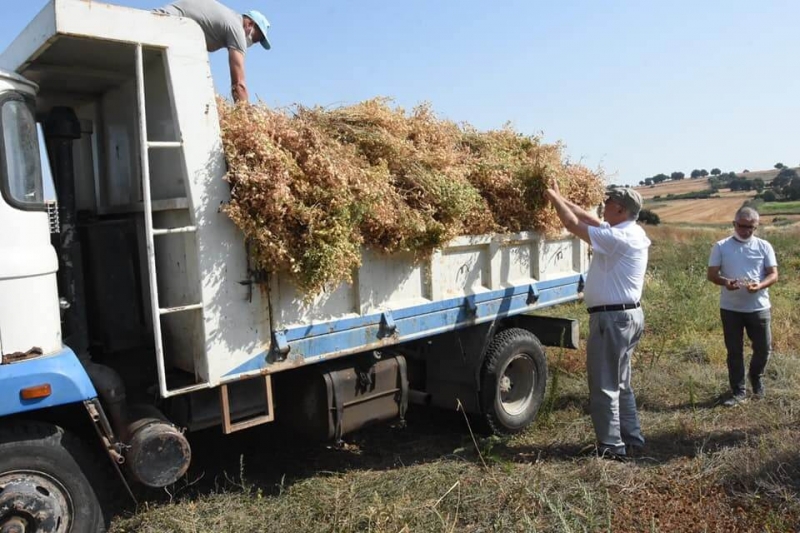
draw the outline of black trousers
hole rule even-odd
[[[744,333],[746,332],[752,346],[753,352],[748,373],[752,383],[760,383],[771,352],[771,316],[770,309],[747,313],[731,311],[722,309],[720,311],[727,354],[727,363],[731,390],[736,395],[745,394],[746,390],[744,356]]]

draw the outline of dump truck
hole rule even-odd
[[[51,0],[0,56],[0,460],[0,532],[101,532],[108,522],[108,484],[129,489],[135,484],[165,488],[185,475],[191,460],[191,432],[218,426],[226,434],[277,421],[312,438],[336,440],[370,423],[403,418],[410,405],[462,410],[501,434],[520,432],[533,422],[545,394],[548,370],[543,346],[578,347],[578,322],[536,311],[580,299],[589,258],[586,244],[568,234],[549,239],[533,232],[458,237],[422,260],[411,253],[384,255],[366,248],[352,281],[308,297],[284,274],[253,269],[244,236],[220,209],[230,198],[214,86],[202,31],[191,20],[84,0]],[[50,168],[56,201],[49,197],[43,169]]]

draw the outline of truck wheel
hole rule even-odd
[[[98,496],[90,481],[93,468],[95,473],[103,472],[102,465],[92,464],[92,459],[79,441],[57,426],[36,422],[22,422],[0,429],[0,531],[19,531],[43,533],[92,533],[105,531],[106,525]]]
[[[500,332],[492,340],[485,357],[482,371],[481,398],[484,416],[493,432],[500,434],[512,434],[521,432],[534,420],[543,400],[547,379],[547,365],[544,351],[536,336],[524,329],[512,328]]]

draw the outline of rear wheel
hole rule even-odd
[[[101,465],[93,465],[90,457],[75,438],[57,426],[35,422],[22,422],[0,430],[0,532],[75,533],[92,533],[105,531],[105,523],[99,498],[91,482],[93,467],[98,473]]]
[[[493,339],[488,349],[484,360],[482,372],[481,397],[483,412],[487,422],[493,431],[500,434],[514,434],[522,431],[533,422],[543,401],[547,379],[547,365],[544,351],[536,336],[526,330],[517,327],[499,332]]]

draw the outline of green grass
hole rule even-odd
[[[547,407],[531,430],[509,439],[479,437],[475,446],[461,414],[413,408],[406,428],[379,426],[348,436],[344,449],[290,440],[273,428],[258,428],[226,438],[214,434],[195,437],[197,463],[188,481],[171,488],[168,495],[153,494],[136,514],[120,516],[113,525],[112,532],[436,532],[733,531],[773,532],[796,531],[800,522],[800,342],[800,230],[793,228],[765,229],[763,234],[777,249],[781,279],[772,289],[774,352],[767,369],[768,398],[728,410],[718,404],[727,387],[724,347],[718,317],[718,288],[705,281],[706,262],[712,243],[726,235],[725,229],[646,227],[653,242],[644,297],[647,330],[634,359],[633,379],[648,445],[646,456],[629,465],[578,456],[577,451],[594,440],[589,416],[582,350],[549,350],[551,381]],[[552,312],[581,318],[585,336],[586,313],[581,305],[567,305]]]
[[[790,201],[788,202],[766,202],[761,204],[758,208],[759,213],[762,215],[785,214],[800,214],[800,201]]]

